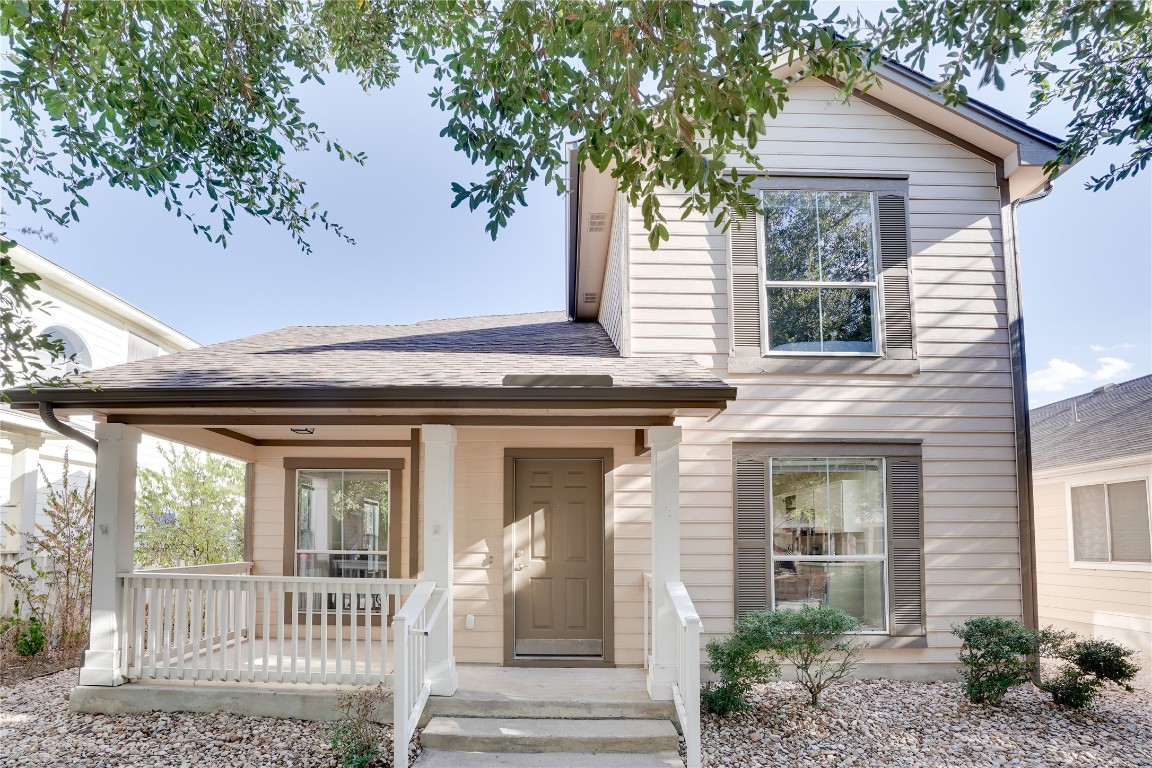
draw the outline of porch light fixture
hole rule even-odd
[[[312,427],[293,427],[290,428],[293,433],[301,435],[310,435],[314,434],[315,429]]]

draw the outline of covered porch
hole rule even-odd
[[[11,391],[15,408],[38,409],[51,425],[75,412],[95,417],[97,462],[91,635],[76,701],[122,687],[124,701],[147,684],[184,684],[211,690],[220,701],[243,690],[278,685],[296,691],[380,683],[391,686],[398,744],[410,736],[431,697],[456,697],[464,667],[584,668],[638,675],[648,700],[673,702],[692,756],[698,733],[699,618],[680,576],[680,419],[714,416],[736,397],[735,390],[690,359],[622,358],[600,325],[570,323],[558,315],[530,315],[429,322],[415,325],[292,329],[90,373],[97,390]],[[248,465],[244,563],[214,568],[137,572],[133,566],[137,447],[144,433],[237,458]]]
[[[112,694],[107,689],[137,682],[141,705],[155,706],[158,694],[180,703],[182,685],[203,708],[252,699],[246,690],[317,701],[312,693],[381,683],[392,689],[392,718],[401,745],[428,713],[428,700],[457,697],[462,673],[519,667],[599,671],[595,690],[560,689],[571,704],[588,695],[603,705],[605,679],[649,701],[667,702],[690,746],[698,743],[699,617],[679,576],[679,427],[669,424],[624,428],[618,425],[557,427],[426,424],[407,428],[410,440],[353,440],[363,426],[309,427],[326,440],[263,438],[284,427],[245,425],[238,416],[212,418],[223,426],[180,426],[169,423],[180,417],[137,414],[98,424],[96,573],[91,636],[73,706],[132,708],[134,684]],[[224,448],[250,463],[247,562],[141,571],[132,569],[136,446],[143,431],[218,451]],[[301,477],[313,478],[313,467],[362,466],[381,462],[391,466],[381,551],[367,555],[341,550],[318,572],[315,541],[301,554]],[[550,584],[549,559],[561,541],[598,528],[604,537],[576,548],[599,569],[602,601],[582,592],[580,606],[598,606],[600,615],[552,648],[544,641],[516,642],[523,625],[515,616],[533,607],[533,583],[520,573],[541,566],[534,583]],[[584,496],[564,508],[525,496],[529,509],[517,517],[517,477],[528,488],[545,472],[566,474],[560,485],[581,486],[574,469],[594,461],[591,495],[604,501],[591,527],[550,531],[552,513],[572,519]],[[507,684],[509,679],[474,674],[464,707],[510,695],[504,690],[475,690]],[[323,425],[324,414],[284,416],[284,422]],[[315,713],[317,707],[298,702],[286,710]],[[273,486],[283,503],[263,507]],[[591,685],[592,677],[576,677],[571,685]],[[581,633],[590,626],[600,633],[591,641]],[[626,503],[630,493],[647,504]]]

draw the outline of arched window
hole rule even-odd
[[[58,369],[63,374],[88,370],[92,367],[91,356],[87,345],[79,333],[72,329],[59,325],[53,325],[44,329],[42,333],[51,338],[62,342],[64,350],[64,359],[53,361],[53,367]]]

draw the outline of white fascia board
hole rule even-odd
[[[122,320],[147,332],[175,350],[180,351],[200,347],[199,343],[128,302],[78,276],[66,269],[22,246],[17,245],[8,252],[15,266],[22,271],[33,272],[41,278],[42,287],[46,285],[68,292],[82,302],[95,306]]]

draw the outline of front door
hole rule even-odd
[[[603,583],[604,516],[603,503],[603,465],[600,459],[515,459],[514,533],[515,556],[513,569],[515,656],[565,656],[602,657],[604,649]]]

